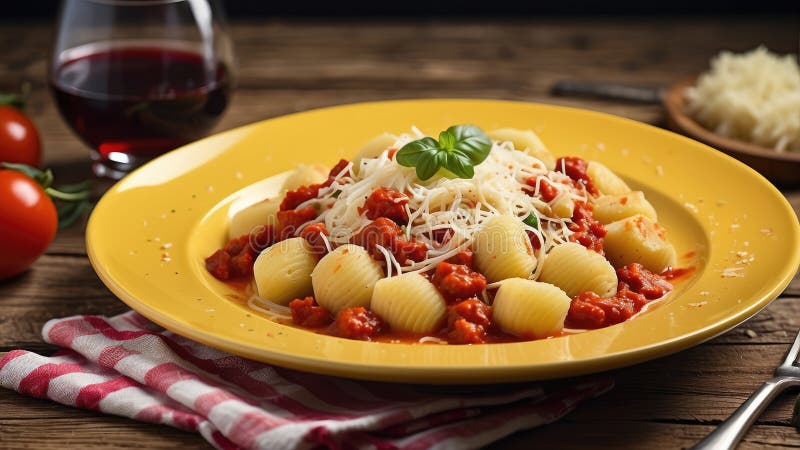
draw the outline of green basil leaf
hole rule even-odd
[[[539,223],[538,218],[535,213],[530,213],[528,216],[523,219],[523,222],[528,225],[536,229],[540,228],[539,227]]]
[[[439,134],[439,140],[429,137],[413,141],[405,145],[397,152],[396,159],[399,164],[408,167],[415,167],[417,176],[421,180],[426,180],[432,177],[441,169],[457,177],[470,179],[474,176],[474,166],[483,162],[490,152],[492,145],[491,139],[481,130],[477,127],[472,125],[458,125],[450,127]]]
[[[396,154],[396,159],[399,164],[406,167],[415,167],[421,159],[434,157],[439,151],[437,141],[429,136],[421,139],[410,142],[403,146]]]
[[[419,159],[416,165],[416,174],[419,179],[423,181],[430,179],[438,171],[440,166],[438,162],[436,155],[429,156],[431,157],[426,156]]]
[[[448,130],[441,132],[439,136],[439,142],[438,147],[443,150],[452,151],[454,148],[457,142],[456,136]]]
[[[447,132],[455,137],[455,143],[453,147],[453,152],[458,153],[468,158],[473,166],[479,164],[485,160],[488,156],[492,146],[492,141],[481,129],[473,125],[458,125],[447,128]]]
[[[450,153],[452,154],[442,153],[444,156],[441,166],[443,167],[460,178],[471,179],[474,175],[474,168],[469,158],[456,152]]]

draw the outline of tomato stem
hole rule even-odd
[[[88,199],[91,193],[90,189],[78,192],[72,193],[63,192],[55,189],[51,187],[49,187],[44,190],[50,197],[56,199],[68,202],[73,202],[81,200]]]
[[[0,104],[4,105],[8,105],[21,110],[24,108],[30,94],[31,90],[31,82],[24,82],[21,86],[19,93],[0,93]]]
[[[68,227],[75,223],[83,214],[91,209],[92,205],[89,200],[92,190],[92,184],[90,179],[83,182],[74,184],[61,186],[57,189],[51,186],[54,178],[51,169],[42,170],[22,164],[16,164],[1,162],[0,168],[8,169],[18,171],[26,175],[38,183],[49,197],[60,202],[57,209],[58,217],[58,227],[61,229]]]

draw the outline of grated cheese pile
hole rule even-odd
[[[739,55],[724,51],[711,61],[711,70],[700,77],[696,86],[687,92],[689,113],[704,127],[726,137],[750,142],[782,152],[789,151],[800,152],[800,68],[794,55],[776,56],[763,47]]]
[[[584,189],[577,190],[565,174],[547,169],[542,161],[523,151],[515,150],[512,143],[495,141],[487,159],[476,167],[473,179],[451,178],[438,174],[425,182],[416,178],[415,169],[398,165],[390,149],[396,149],[424,135],[415,129],[414,136],[406,134],[398,137],[395,143],[375,158],[368,158],[357,161],[358,167],[353,167],[352,163],[339,174],[328,188],[321,189],[317,198],[309,200],[297,207],[317,205],[322,214],[299,228],[323,220],[329,232],[329,242],[337,244],[346,244],[371,221],[358,211],[373,191],[381,187],[391,188],[404,193],[410,198],[406,206],[410,224],[404,228],[405,236],[425,243],[428,248],[428,259],[401,266],[390,252],[384,251],[387,272],[425,272],[434,270],[437,264],[470,247],[476,234],[487,220],[495,215],[509,214],[523,219],[532,213],[538,217],[539,229],[523,224],[525,229],[535,234],[543,244],[537,256],[539,263],[531,278],[536,278],[546,253],[552,246],[568,241],[570,219],[557,217],[539,195],[539,184],[532,187],[525,183],[530,177],[541,176],[551,181],[560,193],[551,203],[561,201],[565,196],[575,201],[588,199]],[[443,244],[431,238],[433,230],[450,229],[453,237]]]

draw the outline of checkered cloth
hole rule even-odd
[[[0,361],[0,385],[34,397],[45,398],[68,405],[199,432],[206,440],[219,449],[290,449],[320,446],[331,448],[419,449],[426,448],[478,448],[517,431],[557,421],[584,400],[606,392],[614,384],[606,378],[586,379],[558,385],[527,384],[488,389],[444,389],[432,387],[355,381],[278,368],[231,355],[164,330],[133,311],[115,317],[79,316],[51,320],[43,327],[44,340],[64,348],[49,358],[23,350],[10,351]]]

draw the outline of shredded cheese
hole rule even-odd
[[[541,183],[544,178],[559,192],[552,203],[566,196],[575,201],[587,201],[588,195],[584,188],[576,187],[565,173],[547,170],[544,162],[529,154],[514,149],[513,143],[495,141],[487,159],[475,167],[473,179],[451,178],[438,174],[424,182],[416,177],[415,169],[399,165],[390,149],[397,149],[423,135],[414,127],[411,135],[403,134],[377,157],[360,159],[357,173],[353,170],[352,163],[334,177],[329,186],[320,190],[317,197],[300,204],[298,208],[313,206],[322,213],[316,218],[304,224],[300,228],[316,222],[324,222],[329,233],[325,243],[331,247],[348,243],[370,222],[361,209],[369,196],[378,188],[389,188],[404,193],[409,199],[405,207],[409,222],[403,231],[405,238],[423,242],[427,248],[427,258],[420,262],[409,261],[401,266],[388,249],[378,248],[384,255],[387,275],[411,272],[427,272],[435,269],[436,265],[469,248],[478,232],[489,219],[496,215],[512,215],[523,219],[532,213],[538,218],[539,229],[524,224],[525,230],[535,235],[542,244],[536,255],[540,262],[530,278],[537,278],[544,255],[554,246],[568,241],[572,233],[569,229],[570,219],[557,217],[540,193]],[[434,239],[434,231],[448,229],[451,238],[442,243]],[[534,187],[525,183],[532,177],[538,179]]]

